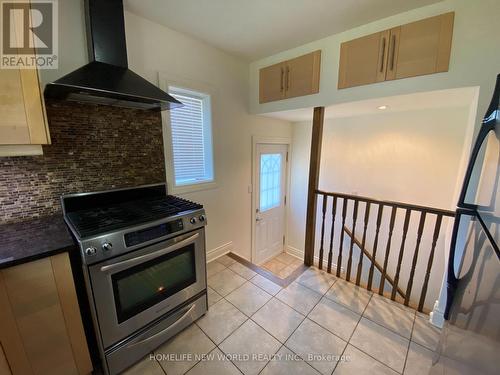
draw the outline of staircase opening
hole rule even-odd
[[[445,269],[454,210],[473,139],[477,104],[477,88],[460,88],[374,99],[315,108],[311,119],[311,110],[288,111],[282,115],[293,122],[293,157],[291,163],[291,184],[287,242],[287,251],[294,254],[303,253],[305,265],[319,265],[320,248],[323,252],[322,268],[328,271],[333,204],[336,197],[334,240],[330,271],[367,288],[371,280],[371,290],[423,311],[431,310],[440,293]],[[379,208],[381,209],[377,248],[374,246]],[[365,214],[367,221],[366,233],[364,237]],[[322,235],[323,213],[326,217]],[[426,270],[432,257],[429,274]],[[345,201],[345,218],[342,216]]]

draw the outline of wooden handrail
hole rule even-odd
[[[331,192],[327,192],[320,190],[316,190],[315,193],[321,195],[353,200],[363,202],[388,206],[394,206],[398,208],[411,210],[418,211],[424,211],[431,214],[441,215],[451,217],[455,217],[455,212],[450,210],[424,206],[405,203],[402,202],[392,201],[379,200],[367,197],[361,196],[342,193]]]
[[[375,260],[373,258],[371,254],[366,249],[359,240],[359,239],[355,237],[347,226],[344,226],[343,229],[348,236],[353,239],[353,243],[357,245],[358,247],[363,253],[372,263],[379,271],[381,274],[383,270],[383,269],[381,265]],[[398,294],[404,299],[406,299],[406,295],[402,289],[398,287],[397,290]],[[387,280],[389,284],[394,285],[394,281],[390,276],[386,275],[385,279]]]

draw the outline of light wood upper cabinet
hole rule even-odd
[[[451,12],[400,26],[350,41],[342,43],[340,53],[338,89],[384,81],[398,79],[447,71],[449,66],[453,29],[454,13]]]
[[[289,98],[313,94],[320,92],[319,91],[321,57],[321,51],[319,50],[308,54],[267,67],[260,69],[259,86],[259,102],[264,103]]]
[[[0,112],[3,114],[0,118],[0,145],[15,145],[46,144],[50,143],[46,117],[43,101],[38,78],[38,71],[30,69],[0,69]]]
[[[287,61],[285,72],[285,94],[286,98],[290,98],[312,94],[319,92],[320,70],[321,51],[317,51],[292,59]]]
[[[388,66],[386,80],[397,79],[448,71],[451,49],[452,34],[453,30],[454,13],[447,13],[437,16],[422,20],[391,29],[391,50],[390,61]]]
[[[387,55],[389,43],[389,31],[385,31],[363,37],[347,42],[341,44],[340,61],[338,88],[344,88],[368,84],[383,81],[385,80],[385,72],[387,61]]]
[[[0,145],[33,145],[50,144],[50,139],[42,94],[37,69],[0,69],[0,112],[2,115],[0,118]],[[12,18],[14,22],[12,29],[12,37],[19,38],[24,35],[22,26],[24,22],[16,12],[16,16]],[[33,57],[36,53],[33,49]]]
[[[260,102],[263,103],[283,99],[285,94],[284,86],[285,82],[285,64],[280,63],[261,69],[260,72],[260,81],[259,90]]]
[[[72,374],[79,375],[92,373],[92,366],[78,306],[68,255],[65,253],[5,269],[0,272],[0,339],[7,364],[13,374]]]

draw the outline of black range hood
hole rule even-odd
[[[89,55],[91,62],[53,82],[46,85],[43,95],[53,98],[110,105],[122,107],[161,111],[183,106],[179,101],[135,73],[128,68],[123,7],[123,0],[85,0],[87,36]]]

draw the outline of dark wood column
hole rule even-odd
[[[304,252],[304,264],[308,266],[313,265],[314,255],[315,234],[316,220],[317,196],[314,191],[318,190],[320,166],[324,116],[324,107],[315,107],[313,114],[312,134],[311,145],[308,191],[306,221],[306,228]]]

